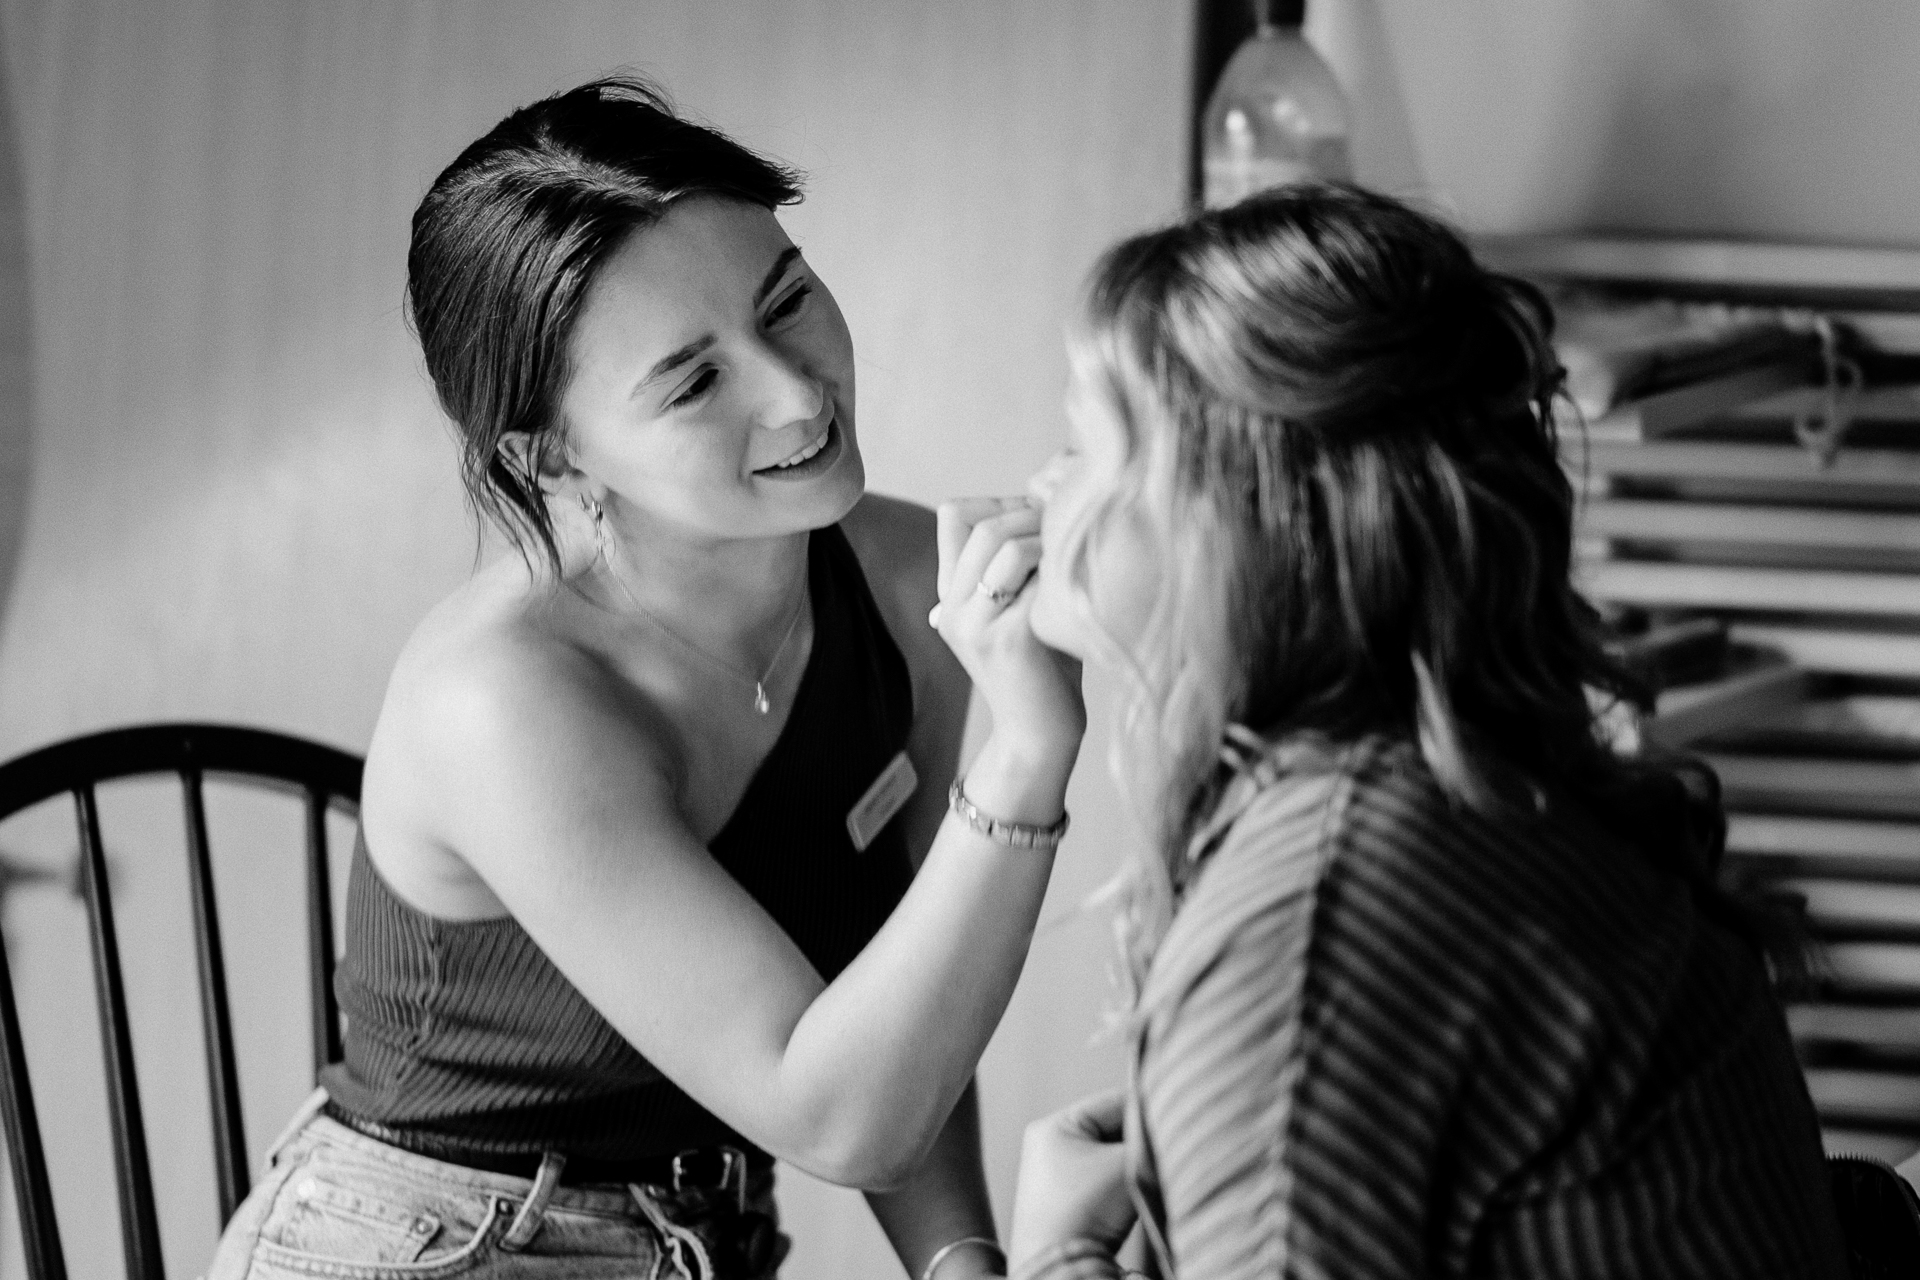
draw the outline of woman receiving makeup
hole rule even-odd
[[[1420,209],[1354,187],[1300,183],[1134,237],[1103,255],[1070,343],[1069,442],[1032,483],[1045,508],[1033,627],[1050,644],[1111,669],[1126,697],[1117,761],[1143,837],[1121,922],[1131,994],[1129,1088],[1078,1105],[1029,1129],[1010,1240],[1017,1280],[1117,1280],[1116,1247],[1138,1219],[1162,1280],[1276,1280],[1280,1278],[1824,1280],[1848,1274],[1814,1112],[1769,973],[1764,929],[1714,882],[1725,826],[1712,776],[1700,764],[1616,751],[1604,713],[1637,694],[1572,577],[1574,497],[1555,437],[1561,372],[1540,292],[1481,266],[1458,234]]]

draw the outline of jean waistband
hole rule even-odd
[[[357,1164],[370,1162],[376,1177],[390,1178],[397,1173],[412,1182],[427,1182],[439,1193],[468,1193],[493,1203],[489,1213],[507,1215],[493,1247],[509,1254],[532,1246],[552,1212],[640,1219],[658,1250],[653,1274],[661,1280],[722,1280],[773,1275],[787,1250],[773,1202],[771,1168],[746,1176],[744,1187],[737,1172],[731,1188],[702,1188],[684,1177],[678,1190],[665,1182],[560,1186],[567,1163],[557,1151],[538,1157],[532,1178],[464,1165],[402,1148],[329,1116],[322,1096],[310,1100],[269,1155],[269,1170],[286,1160],[295,1162],[292,1174],[317,1153],[333,1152],[326,1177],[351,1179]]]
[[[668,1155],[610,1159],[568,1154],[560,1180],[567,1184],[644,1184],[676,1190],[736,1190],[749,1178],[772,1168],[773,1158],[757,1150],[712,1145]],[[500,1152],[477,1149],[450,1137],[391,1127],[360,1117],[328,1100],[319,1113],[361,1135],[417,1155],[471,1169],[528,1179],[537,1177],[545,1151]]]

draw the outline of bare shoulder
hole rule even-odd
[[[397,660],[369,752],[363,815],[370,833],[385,827],[391,845],[450,844],[475,788],[485,786],[506,793],[548,785],[558,775],[603,761],[630,778],[657,777],[670,792],[676,759],[670,722],[598,655],[568,632],[564,603],[485,571],[424,618]]]
[[[855,551],[875,595],[905,611],[917,610],[922,621],[937,599],[938,550],[936,516],[930,508],[908,500],[868,492],[840,524]]]

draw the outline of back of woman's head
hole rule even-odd
[[[660,219],[673,204],[695,194],[720,196],[773,208],[799,199],[799,176],[717,132],[678,116],[660,90],[635,77],[612,77],[581,86],[515,111],[469,147],[436,179],[414,214],[408,264],[408,307],[439,399],[460,430],[465,485],[477,512],[495,521],[530,558],[536,551],[557,568],[559,559],[540,474],[558,460],[560,399],[569,373],[568,344],[575,319],[599,267],[630,234]]]
[[[1631,684],[1605,651],[1599,619],[1571,585],[1572,493],[1558,457],[1552,410],[1562,375],[1550,343],[1551,312],[1536,289],[1481,268],[1459,236],[1434,218],[1387,197],[1341,185],[1286,187],[1120,243],[1095,268],[1075,355],[1130,436],[1120,500],[1151,513],[1165,554],[1159,599],[1144,634],[1121,656],[1137,691],[1127,761],[1156,803],[1159,846],[1177,883],[1188,840],[1224,777],[1220,751],[1230,725],[1270,738],[1305,734],[1336,744],[1382,734],[1414,741],[1440,784],[1458,803],[1483,812],[1531,810],[1549,791],[1592,799],[1626,777],[1597,730],[1592,696],[1627,697]]]

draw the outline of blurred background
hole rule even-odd
[[[392,659],[415,621],[484,551],[463,508],[451,443],[401,315],[408,216],[435,172],[509,109],[620,66],[657,76],[687,110],[811,174],[806,202],[782,217],[841,301],[857,341],[862,441],[873,488],[919,500],[1017,489],[1056,446],[1064,371],[1060,338],[1080,276],[1106,242],[1179,213],[1188,195],[1198,8],[1184,0],[543,0],[0,0],[0,758],[79,732],[150,720],[204,718],[267,726],[364,751]],[[1901,0],[1537,0],[1533,3],[1314,0],[1307,30],[1348,89],[1359,178],[1437,204],[1475,232],[1621,230],[1869,245],[1920,245],[1920,11]],[[63,805],[0,828],[5,935],[21,999],[72,1275],[111,1278],[121,1269],[82,915],[67,886],[74,837]],[[129,786],[103,802],[170,1275],[197,1275],[218,1233],[186,909],[172,796]],[[1120,1076],[1117,1047],[1099,1036],[1110,997],[1105,913],[1080,905],[1130,850],[1123,809],[1105,772],[1105,688],[1094,687],[1095,726],[1073,787],[1074,828],[1026,978],[982,1068],[988,1164],[1003,1227],[1022,1124]],[[309,1086],[296,860],[270,852],[299,811],[215,795],[214,844],[240,1036],[248,1138],[256,1159]],[[900,1274],[858,1197],[788,1172],[782,1188],[795,1280]],[[0,1278],[19,1276],[18,1229],[0,1205]]]

